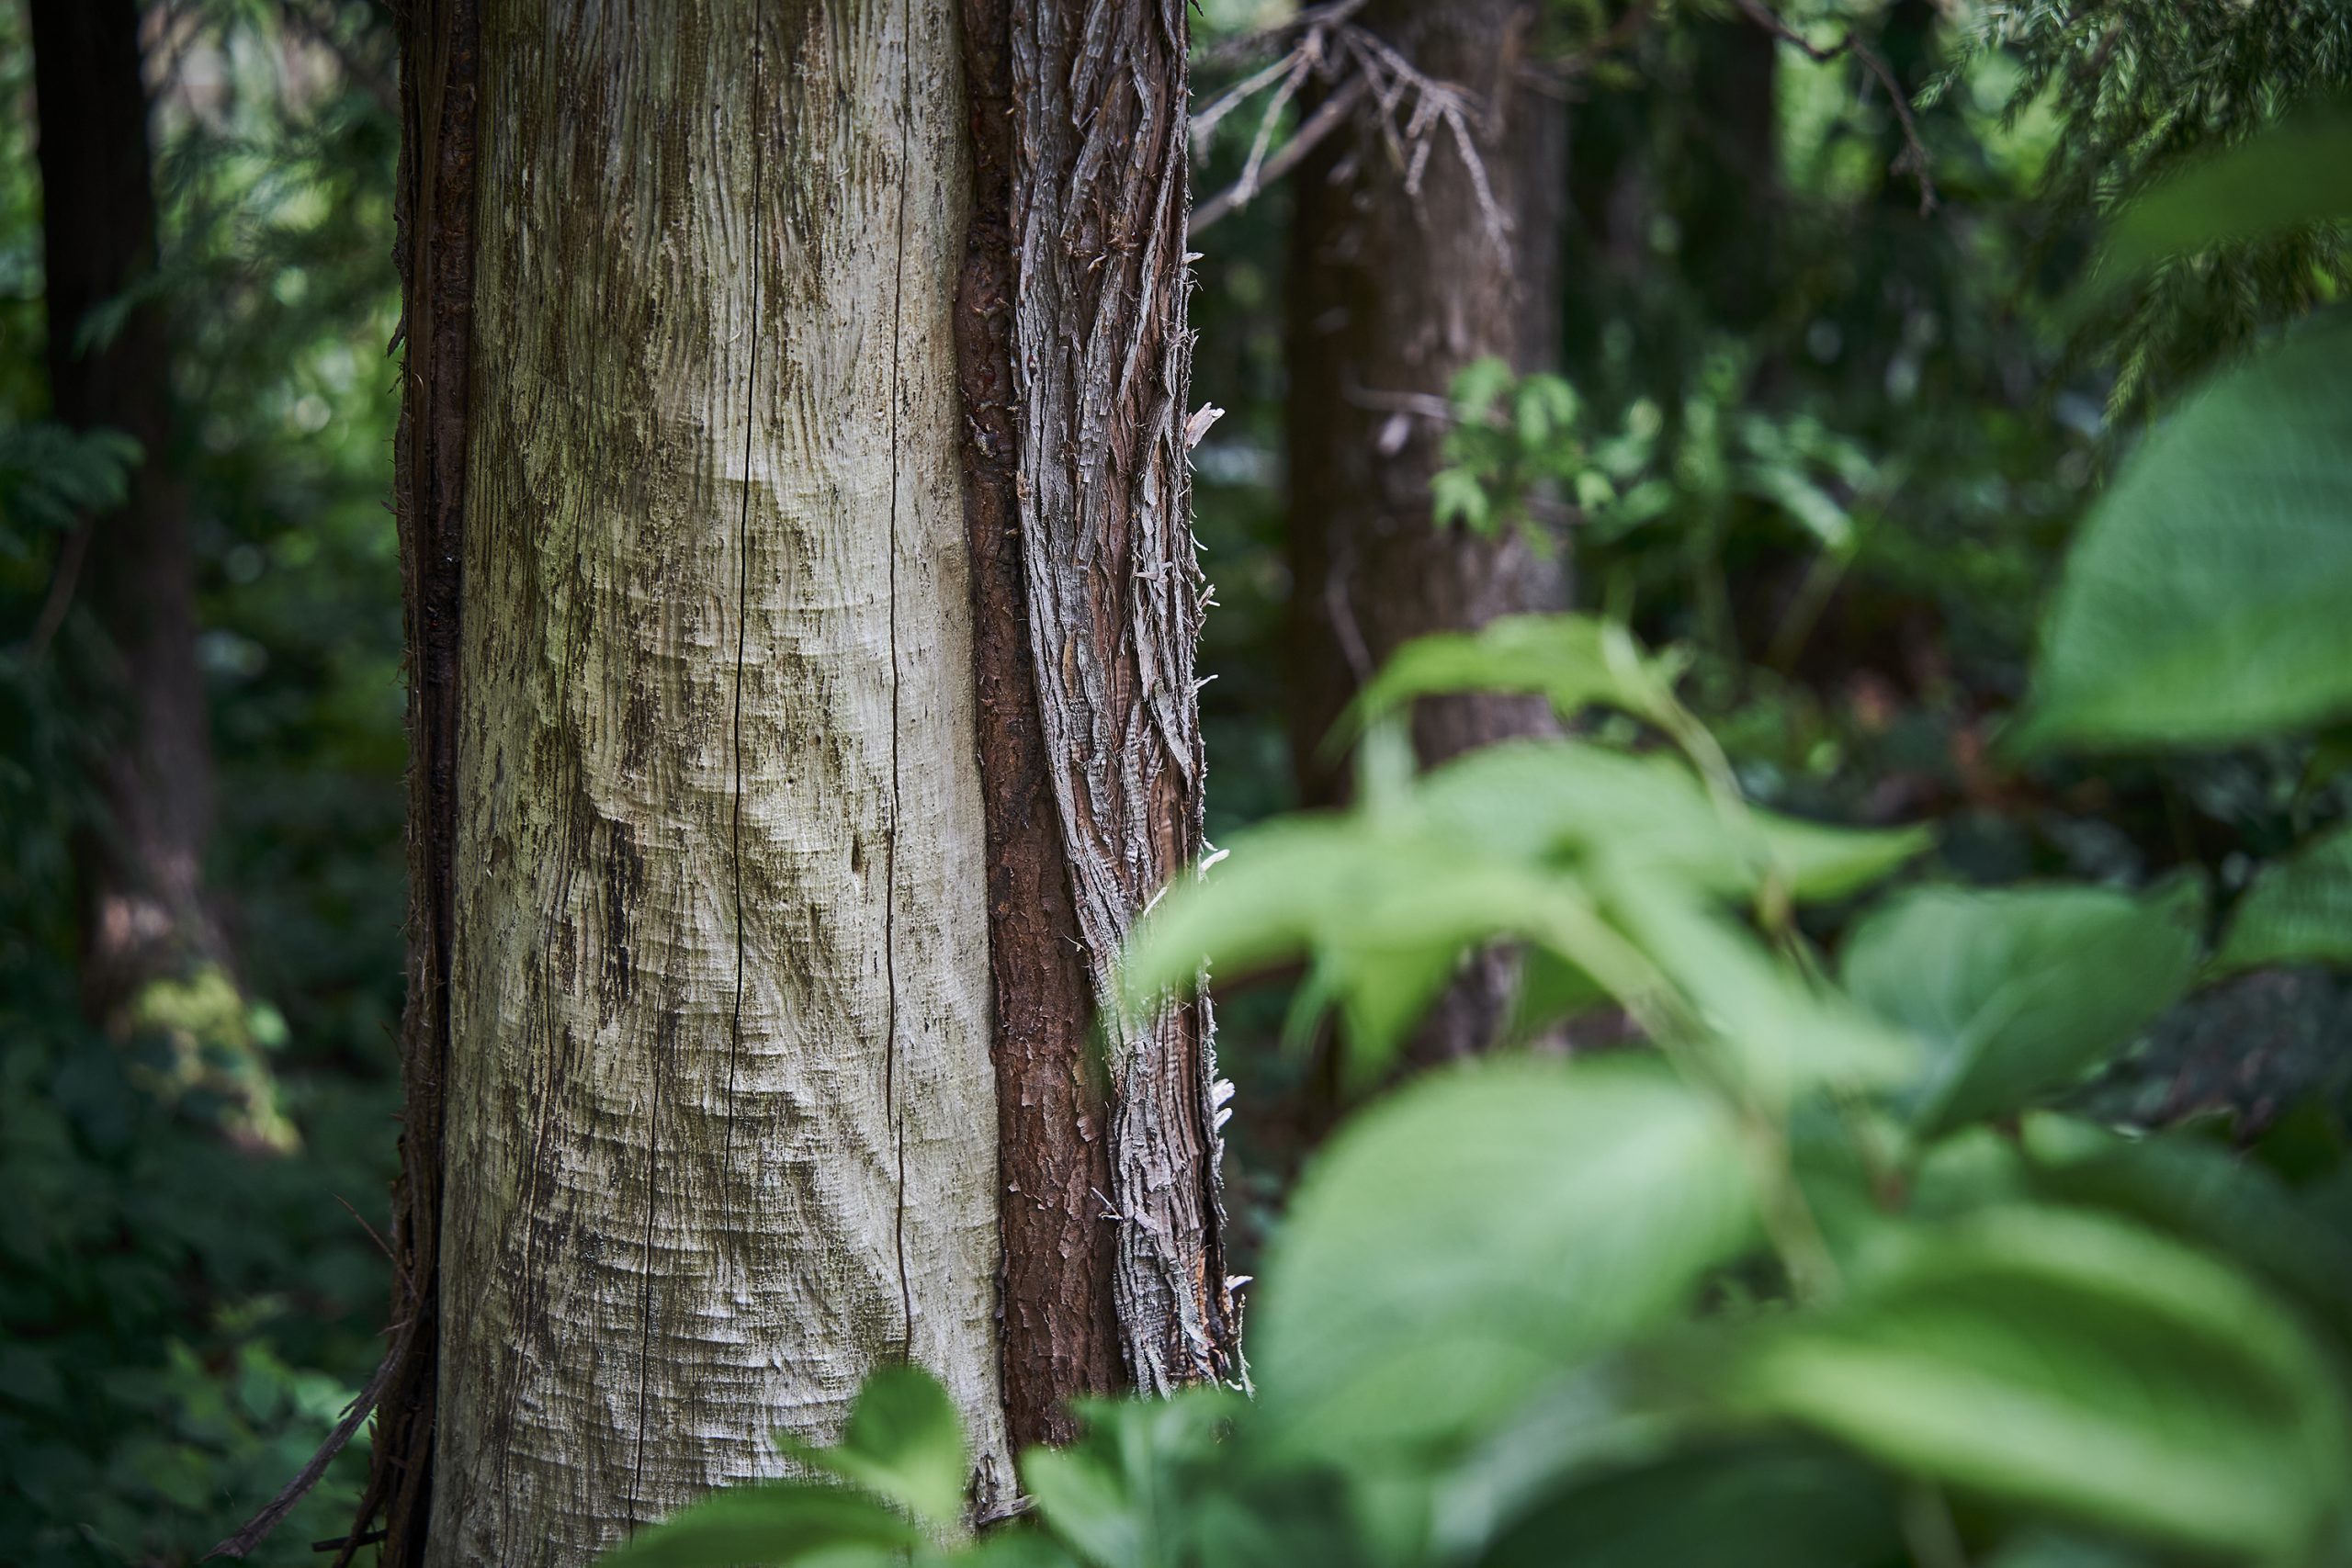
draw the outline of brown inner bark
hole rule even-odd
[[[394,496],[403,569],[404,626],[410,661],[409,976],[401,1041],[404,1105],[394,1207],[394,1340],[379,1404],[371,1472],[353,1536],[339,1561],[347,1561],[368,1520],[382,1513],[382,1564],[410,1568],[424,1561],[430,1512],[436,1368],[443,1086],[447,1060],[458,666],[472,302],[476,89],[480,22],[476,0],[413,0],[401,11],[402,157],[398,176],[396,248],[402,291],[405,363],[395,455]]]
[[[1090,1066],[1090,994],[1032,670],[1017,475],[1012,305],[1019,276],[1013,242],[1013,134],[1010,15],[1007,0],[967,0],[962,34],[974,158],[974,198],[958,304],[958,374],[967,423],[963,450],[972,576],[979,757],[986,819],[1001,1179],[1003,1372],[1008,1429],[1016,1445],[1067,1442],[1076,1432],[1067,1401],[1120,1385],[1117,1315],[1111,1290],[1112,1245],[1098,1197],[1111,1189],[1103,1082]]]

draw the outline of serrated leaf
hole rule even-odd
[[[969,1478],[969,1461],[961,1419],[946,1391],[927,1371],[909,1364],[877,1368],[863,1385],[839,1443],[823,1448],[778,1432],[777,1444],[799,1461],[845,1480],[908,1510],[917,1518],[944,1531],[961,1526]]]
[[[2006,1504],[2060,1514],[2236,1559],[2302,1561],[2339,1517],[2352,1451],[2340,1380],[2292,1315],[2241,1275],[2200,1253],[2114,1220],[2065,1211],[2017,1209],[1917,1235],[1897,1263],[1859,1287],[1849,1303],[1822,1317],[1792,1319],[1759,1331],[1723,1374],[1734,1407],[1813,1427],[1888,1464]]]
[[[1927,1137],[1971,1120],[2018,1110],[2077,1081],[2123,1045],[2187,988],[2198,944],[2192,925],[2174,905],[2097,888],[2053,886],[1983,893],[1932,887],[1900,896],[1865,919],[1848,940],[1840,967],[1845,987],[1865,1006],[1917,1035],[1929,1049],[1928,1069],[1909,1098],[1917,1132]]]
[[[2212,383],[2155,433],[2082,528],[2046,624],[2026,718],[2011,742],[2024,750],[2207,748],[2315,727],[2352,711],[2352,315],[2320,320]]]
[[[2213,967],[2224,973],[2267,965],[2305,963],[2352,964],[2352,826],[2346,826],[2305,845],[2285,859],[2265,867],[2235,908]]]
[[[1271,1254],[1254,1317],[1261,1407],[1290,1441],[1317,1451],[1442,1449],[1463,1439],[1568,1368],[1678,1311],[1706,1270],[1744,1247],[1753,1229],[1745,1168],[1727,1115],[1646,1060],[1562,1062],[1521,1058],[1475,1064],[1427,1076],[1354,1120],[1308,1170]]]

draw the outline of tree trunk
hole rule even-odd
[[[105,688],[122,701],[119,725],[96,761],[105,819],[78,844],[84,1000],[94,1021],[119,1029],[144,987],[228,962],[227,942],[203,896],[202,867],[215,812],[207,709],[197,649],[194,574],[185,496],[171,469],[167,335],[161,304],[150,295],[125,310],[111,329],[93,316],[150,283],[156,265],[156,222],[135,0],[34,0],[31,8],[44,212],[49,373],[56,418],[74,429],[115,428],[137,440],[143,455],[119,509],[85,520],[67,547],[64,567],[112,651]]]
[[[1198,613],[1182,458],[1183,19],[1181,7],[1022,6],[933,0],[780,5],[705,0],[634,13],[543,0],[416,0],[404,18],[401,252],[409,367],[398,470],[413,666],[412,944],[398,1319],[368,1507],[387,1510],[387,1562],[573,1564],[715,1485],[778,1471],[771,1429],[831,1438],[868,1371],[911,1358],[948,1384],[976,1440],[975,1511],[1011,1502],[1012,1441],[1060,1433],[1069,1395],[1226,1374],[1235,1338],[1216,1233],[1216,1118],[1204,1007],[1111,1032],[1108,1074],[1092,1071],[1088,1026],[1128,923],[1197,850],[1201,773],[1191,665]]]
[[[1374,0],[1361,20],[1424,74],[1464,88],[1485,109],[1474,145],[1507,233],[1499,237],[1461,150],[1440,130],[1416,193],[1378,124],[1363,117],[1317,149],[1298,172],[1288,288],[1288,412],[1294,761],[1306,800],[1329,803],[1346,794],[1345,775],[1320,754],[1327,735],[1355,691],[1400,644],[1430,632],[1475,627],[1505,614],[1566,607],[1566,570],[1515,535],[1490,540],[1432,525],[1430,489],[1445,428],[1415,410],[1444,396],[1456,373],[1480,356],[1498,355],[1524,373],[1557,364],[1557,210],[1565,177],[1560,106],[1520,78],[1535,12],[1524,0]],[[1420,703],[1413,723],[1417,752],[1427,764],[1512,735],[1544,731],[1551,722],[1540,700],[1475,694]],[[1419,1054],[1450,1057],[1483,1047],[1499,1024],[1509,965],[1492,956],[1474,966],[1425,1028]]]

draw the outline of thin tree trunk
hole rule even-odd
[[[718,1483],[777,1471],[773,1427],[828,1438],[875,1365],[909,1357],[944,1377],[976,1438],[975,1511],[1010,1502],[1012,1439],[1060,1435],[1070,1394],[1226,1375],[1237,1362],[1216,1225],[1216,1113],[1205,1006],[1112,1032],[1107,1074],[1088,1042],[1115,948],[1140,908],[1197,852],[1201,773],[1191,660],[1199,611],[1182,460],[1183,18],[1181,7],[1022,6],[949,0],[782,5],[718,0],[620,14],[552,0],[415,0],[404,14],[401,251],[408,368],[398,471],[412,660],[412,958],[397,1318],[368,1511],[384,1510],[388,1563],[573,1563]]]
[[[1363,682],[1402,643],[1430,632],[1474,627],[1502,615],[1566,606],[1565,568],[1514,534],[1491,541],[1432,524],[1430,488],[1445,430],[1413,409],[1445,395],[1455,374],[1480,356],[1498,355],[1523,372],[1556,366],[1558,206],[1564,182],[1561,107],[1519,78],[1535,13],[1523,0],[1374,0],[1361,19],[1425,75],[1465,88],[1486,110],[1475,144],[1487,184],[1510,231],[1498,239],[1468,163],[1441,132],[1415,193],[1378,126],[1363,120],[1317,149],[1298,172],[1288,288],[1288,412],[1294,761],[1305,799],[1328,803],[1345,795],[1345,774],[1321,754],[1333,723]],[[1425,763],[1551,724],[1540,700],[1478,695],[1421,703],[1413,726],[1417,751]],[[1457,985],[1423,1032],[1419,1055],[1450,1057],[1482,1048],[1499,1025],[1510,965],[1491,955]]]
[[[215,813],[207,707],[197,652],[194,571],[185,495],[171,468],[167,334],[162,307],[151,295],[123,310],[111,327],[98,315],[151,282],[156,265],[156,222],[135,0],[37,0],[30,6],[43,192],[49,371],[56,418],[74,429],[110,427],[133,436],[144,454],[119,509],[84,520],[77,592],[112,650],[107,692],[122,699],[119,728],[96,761],[105,820],[78,844],[84,1000],[94,1021],[118,1029],[145,986],[228,963],[228,943],[206,903],[201,872]]]

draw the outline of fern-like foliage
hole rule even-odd
[[[2352,96],[2352,6],[2327,0],[1980,0],[1963,60],[1938,85],[1949,85],[1972,60],[1996,50],[2015,60],[2020,71],[2006,112],[2011,121],[2047,111],[2062,125],[2043,175],[2044,209],[2052,218],[2046,260],[2059,265],[2086,223],[2188,164],[2299,111]],[[2085,358],[2114,363],[2113,409],[2161,400],[2219,359],[2232,355],[2262,329],[2352,290],[2352,257],[2340,225],[2317,225],[2272,240],[2223,245],[2170,263],[2084,316],[2074,346]]]

